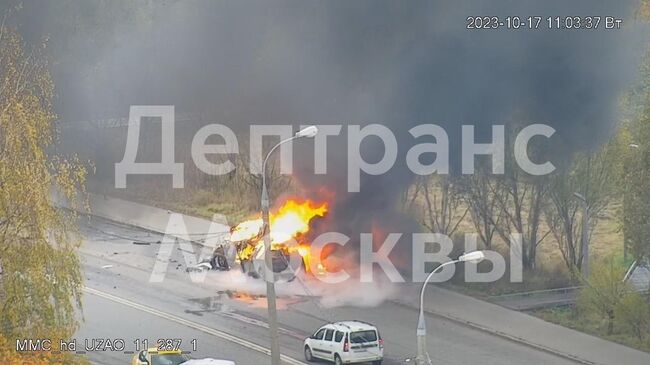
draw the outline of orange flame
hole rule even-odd
[[[309,231],[310,227],[309,225],[311,220],[316,217],[323,217],[327,212],[328,208],[327,203],[317,203],[310,200],[300,200],[288,199],[276,212],[270,213],[270,231],[271,241],[273,245],[283,244]],[[238,242],[249,240],[259,240],[263,232],[263,223],[261,218],[249,220],[240,223],[231,229],[231,241]]]

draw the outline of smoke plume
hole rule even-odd
[[[406,131],[416,124],[433,123],[443,126],[451,138],[452,160],[457,160],[460,124],[476,124],[480,140],[490,141],[490,125],[509,123],[520,116],[524,123],[545,123],[558,130],[551,142],[556,163],[577,151],[595,147],[610,135],[615,125],[618,97],[633,82],[647,29],[634,24],[635,1],[408,1],[342,1],[314,2],[292,1],[209,1],[87,2],[82,0],[63,2],[26,1],[18,23],[34,37],[48,36],[55,61],[53,69],[59,97],[57,109],[63,120],[85,120],[126,115],[129,105],[174,104],[178,110],[199,113],[209,120],[245,130],[252,124],[385,124],[396,134],[400,148],[397,166],[381,176],[362,176],[360,193],[347,193],[347,138],[345,126],[341,135],[329,139],[327,175],[314,175],[312,145],[301,143],[295,147],[294,174],[303,189],[317,198],[324,190],[336,196],[329,227],[355,237],[379,224],[385,230],[408,232],[417,230],[416,224],[396,211],[395,202],[414,177],[405,165],[405,153],[415,142]],[[623,29],[569,30],[546,29],[546,16],[611,16],[623,19]],[[540,29],[467,30],[467,16],[543,16]],[[362,154],[367,161],[377,161],[384,152],[380,143],[368,140],[362,146]]]

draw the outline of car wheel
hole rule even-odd
[[[372,364],[375,365],[381,365],[382,361],[383,360],[376,360],[378,361],[373,361]]]
[[[305,346],[304,352],[305,360],[308,362],[312,362],[313,360],[313,356],[311,350],[308,346]]]
[[[337,354],[335,354],[334,360],[334,364],[337,365],[343,365],[343,363],[339,355]]]

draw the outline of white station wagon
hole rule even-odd
[[[359,321],[343,321],[339,322],[327,324],[318,329],[315,333],[304,341],[304,353],[306,361],[312,361],[317,358],[332,361],[337,365],[344,364],[370,362],[374,365],[380,365],[383,358],[383,341],[376,327],[370,324]]]

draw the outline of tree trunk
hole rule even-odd
[[[614,331],[614,320],[615,318],[614,311],[611,309],[607,311],[608,319],[608,324],[607,333],[608,335],[612,335]]]

